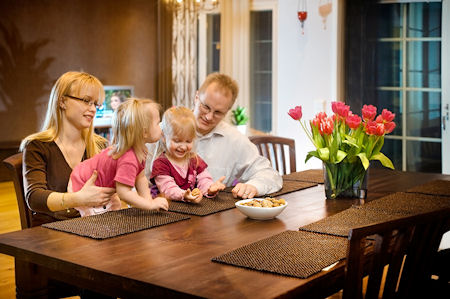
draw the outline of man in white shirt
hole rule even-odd
[[[195,142],[195,149],[197,153],[208,165],[208,170],[215,181],[225,175],[224,185],[231,186],[236,184],[232,191],[234,197],[249,198],[278,191],[282,186],[282,179],[279,173],[271,167],[270,162],[259,154],[256,146],[252,143],[233,126],[223,121],[228,111],[232,108],[238,93],[237,83],[227,75],[217,73],[213,73],[207,76],[202,85],[196,93],[194,111],[197,127],[197,138]],[[151,151],[147,161],[146,174],[150,173],[150,166],[154,158],[150,155],[155,151]]]

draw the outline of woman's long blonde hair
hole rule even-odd
[[[192,111],[186,107],[180,106],[172,107],[166,110],[163,116],[161,124],[161,129],[164,136],[165,142],[161,140],[159,143],[159,152],[167,152],[167,144],[168,140],[174,136],[180,136],[187,137],[194,140],[196,136],[196,124],[195,117]],[[197,155],[192,150],[188,157],[189,158],[195,157]]]
[[[69,71],[63,74],[55,83],[51,91],[45,118],[41,131],[30,135],[23,139],[20,146],[20,151],[23,151],[27,144],[33,140],[37,140],[45,142],[50,142],[55,140],[59,135],[61,130],[62,116],[63,111],[62,110],[59,103],[62,98],[66,95],[79,95],[81,90],[88,88],[94,88],[98,90],[98,97],[99,101],[103,102],[105,95],[102,83],[94,76],[84,72]],[[93,123],[89,127],[82,130],[81,133],[83,139],[86,145],[86,153],[88,158],[92,157],[102,149],[108,141],[106,139],[98,135],[94,134]]]
[[[148,99],[128,98],[125,102],[121,103],[113,114],[112,123],[112,131],[113,135],[112,142],[112,149],[111,153],[113,158],[116,159],[123,155],[127,151],[131,148],[133,148],[138,156],[139,157],[141,153],[145,153],[146,149],[144,135],[152,120],[151,115],[147,113],[146,109],[144,109],[144,105],[149,104],[155,105],[156,109],[160,110],[160,106],[152,100]]]

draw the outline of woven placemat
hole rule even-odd
[[[440,180],[436,180],[427,183],[407,190],[407,192],[419,193],[435,195],[448,196],[450,196],[450,181]]]
[[[277,196],[296,191],[316,186],[319,184],[310,182],[292,181],[283,181],[283,185],[282,189],[277,192],[269,194],[272,197],[277,197]]]
[[[296,231],[286,231],[281,233],[245,246],[244,246],[212,259],[213,261],[256,270],[274,273],[300,278],[306,278],[320,271],[324,268],[346,257],[347,239],[339,237],[325,235],[308,232]]]
[[[391,213],[383,211],[367,209],[362,209],[358,207],[352,207],[341,212],[305,226],[299,228],[300,230],[320,233],[344,237],[347,237],[350,229],[361,226],[383,222],[403,217],[404,215],[396,213]]]
[[[233,208],[235,208],[235,202],[238,200],[233,197],[231,193],[224,192],[220,192],[215,198],[211,199],[207,198],[203,198],[201,202],[197,204],[177,201],[171,201],[169,204],[169,211],[177,212],[180,213],[200,216],[204,216]]]
[[[289,180],[300,181],[316,183],[320,184],[324,184],[324,179],[323,170],[321,169],[311,169],[309,170],[302,171],[300,172],[296,172],[284,175],[283,176],[283,180]]]
[[[413,193],[398,192],[383,197],[360,206],[361,209],[368,209],[388,212],[393,213],[399,213],[405,215],[409,215],[428,212],[448,207],[450,207],[450,197]]]
[[[66,232],[95,239],[104,239],[126,234],[183,220],[190,219],[190,217],[174,213],[170,213],[165,211],[149,211],[132,208],[108,212],[98,215],[83,217],[49,223],[42,225],[43,227]]]

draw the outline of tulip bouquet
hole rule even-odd
[[[371,160],[379,160],[383,166],[394,169],[392,161],[381,152],[384,142],[384,135],[392,132],[396,125],[394,121],[395,115],[385,108],[377,117],[377,108],[372,105],[364,105],[362,109],[362,117],[352,113],[349,106],[341,102],[332,102],[333,115],[329,116],[324,112],[318,113],[310,123],[310,131],[302,120],[302,106],[296,106],[287,113],[295,120],[299,121],[308,137],[315,146],[316,150],[308,152],[305,162],[313,156],[323,161],[325,174],[326,192],[328,198],[335,198],[341,195],[355,197],[365,197],[365,193],[360,190]]]

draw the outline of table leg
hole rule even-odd
[[[45,272],[40,266],[26,261],[20,260],[16,258],[15,261],[15,269],[16,291],[16,298],[49,298],[48,289],[48,278]]]

